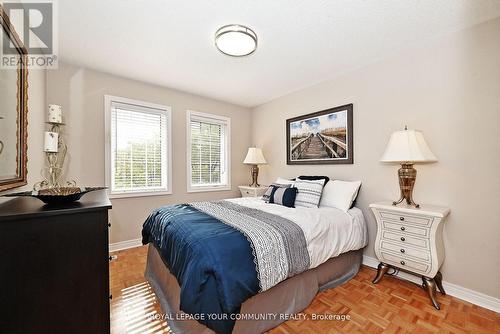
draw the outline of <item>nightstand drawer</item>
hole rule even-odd
[[[429,243],[429,239],[423,239],[411,236],[403,232],[397,233],[390,231],[386,230],[382,232],[382,239],[397,241],[402,243],[427,249],[429,249],[430,244]]]
[[[380,216],[381,214],[382,219],[388,219],[397,221],[402,222],[406,222],[416,224],[421,224],[424,226],[430,226],[432,222],[432,218],[430,217],[424,217],[414,216],[405,214],[389,213],[391,212],[380,211]]]
[[[243,197],[253,197],[257,196],[255,191],[251,190],[247,190],[241,189],[242,198]]]
[[[383,224],[383,228],[386,229],[414,234],[423,237],[429,237],[430,232],[429,228],[421,227],[416,227],[415,225],[411,225],[403,223],[398,223],[396,222],[383,220],[382,222]]]
[[[431,262],[430,251],[406,246],[401,244],[397,244],[383,241],[381,243],[381,249],[386,250],[392,251],[400,254],[404,257],[408,256],[409,257],[413,257],[417,260],[423,260],[421,261]]]
[[[259,197],[263,195],[266,191],[268,187],[255,187],[243,186],[239,186],[239,189],[242,197]]]
[[[403,269],[414,270],[416,270],[424,273],[428,271],[430,264],[422,263],[406,259],[406,258],[399,257],[389,253],[383,252],[381,252],[382,257],[382,261],[384,261],[388,263]]]

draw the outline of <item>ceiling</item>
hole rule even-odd
[[[172,88],[249,107],[256,106],[293,91],[325,81],[388,56],[397,51],[460,29],[500,16],[500,0],[270,0],[193,0],[189,1],[155,0],[62,0],[58,2],[59,34],[59,56],[61,60],[126,77]],[[231,23],[248,25],[257,33],[259,40],[258,50],[248,57],[234,58],[223,55],[214,46],[214,33],[219,27]]]

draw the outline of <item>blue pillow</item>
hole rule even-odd
[[[288,207],[294,207],[296,195],[297,195],[297,188],[293,187],[289,188],[279,187],[273,186],[273,189],[268,203],[272,203],[282,205]]]
[[[267,203],[269,203],[273,190],[274,192],[274,187],[280,187],[287,188],[291,187],[291,184],[286,184],[272,183],[268,188],[265,193],[262,197],[262,201],[263,200]]]

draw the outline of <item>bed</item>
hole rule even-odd
[[[362,259],[362,250],[367,244],[367,231],[362,212],[357,208],[351,208],[347,213],[334,208],[292,208],[266,203],[259,198],[247,197],[211,202],[202,202],[162,207],[153,212],[143,225],[143,243],[149,245],[146,271],[145,275],[156,294],[170,326],[175,333],[260,333],[276,326],[306,308],[319,291],[340,285],[355,276],[359,269]]]

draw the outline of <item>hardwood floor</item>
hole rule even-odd
[[[438,295],[438,300],[441,304],[441,311],[435,310],[431,305],[425,292],[415,284],[390,277],[385,277],[376,285],[370,283],[377,271],[363,266],[357,276],[344,285],[319,293],[311,304],[303,313],[309,316],[313,314],[342,314],[350,316],[350,320],[292,320],[282,324],[268,332],[274,334],[315,333],[495,333],[500,334],[500,314],[477,306],[450,296]],[[147,246],[112,253],[119,257],[110,263],[111,292],[113,296],[111,306],[111,332],[115,334],[128,333],[135,334],[172,333],[167,323],[153,316],[162,312],[151,288],[143,276],[145,267]]]

